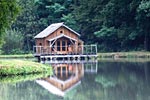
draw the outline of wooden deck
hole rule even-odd
[[[79,47],[74,47],[77,48],[71,51],[71,52],[67,50],[63,52],[52,50],[54,47],[50,47],[36,46],[33,47],[33,52],[34,56],[38,58],[40,62],[41,61],[54,61],[58,60],[65,61],[63,60],[68,61],[76,61],[85,60],[94,59],[92,58],[96,59],[97,57],[97,45],[84,45]],[[55,48],[57,48],[56,46]]]

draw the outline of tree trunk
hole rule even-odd
[[[29,54],[30,48],[29,39],[28,38],[30,37],[27,37],[27,49]]]
[[[148,34],[146,32],[144,40],[144,50],[147,51],[148,49]]]

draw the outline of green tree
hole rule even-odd
[[[134,50],[138,50],[138,49],[142,43],[141,41],[142,41],[137,28],[137,23],[135,19],[136,17],[136,9],[137,9],[140,2],[140,0],[128,0],[124,1],[120,0],[109,0],[105,5],[101,11],[103,22],[102,26],[105,26],[100,29],[101,30],[105,30],[105,28],[106,26],[109,30],[112,26],[116,31],[115,30],[115,34],[112,35],[111,38],[115,37],[117,38],[111,41],[113,44],[113,42],[117,44],[118,48],[116,50],[116,46],[113,46],[111,47],[112,51],[120,51],[120,47],[122,51],[123,50],[127,50],[125,51]],[[101,41],[101,35],[98,35],[103,33],[99,32],[95,32],[98,34],[96,34],[100,39]],[[106,46],[104,47],[109,49],[110,47],[111,46],[103,45]],[[102,45],[106,42],[101,42]],[[106,38],[105,40],[107,41]]]
[[[102,9],[104,5],[108,0],[100,0],[102,1],[98,0],[75,0],[73,6],[73,14],[75,18],[76,22],[77,20],[77,25],[79,26],[80,34],[81,32],[81,37],[85,42],[90,44],[93,43],[99,42],[98,38],[95,37],[94,32],[99,30],[101,27],[103,19],[102,20],[101,12],[100,12]]]
[[[69,13],[68,15],[63,15],[63,17],[61,17],[61,20],[68,26],[74,30],[78,32],[79,30],[79,25],[78,27],[77,22],[74,17],[73,14]]]
[[[57,0],[38,0],[36,3],[37,9],[37,13],[39,17],[42,22],[46,22],[42,24],[46,25],[44,27],[44,28],[51,24],[52,23],[61,22],[61,17],[64,17],[62,16],[68,14],[69,10],[67,7],[68,7],[68,4],[67,3],[71,4],[68,2],[70,1],[66,2],[66,0],[59,0],[61,1]]]
[[[34,43],[34,38],[33,38],[37,33],[41,31],[40,27],[41,27],[39,23],[38,18],[36,11],[35,0],[21,0],[19,3],[22,9],[21,13],[20,14],[17,19],[12,26],[13,29],[18,30],[21,32],[24,37],[24,42],[23,40],[24,46],[24,51],[29,52],[31,50]]]
[[[19,12],[19,6],[17,0],[0,0],[0,44],[2,44],[2,39],[3,41],[2,37],[4,32],[5,34],[5,29],[9,27],[12,23],[13,21],[16,17]]]
[[[113,51],[117,51],[118,50],[120,45],[119,46],[118,38],[117,33],[116,35],[117,31],[114,27],[110,27],[110,28],[104,26],[101,30],[94,33],[96,36],[97,34],[97,38],[98,36],[100,40],[101,38],[101,42],[104,43],[100,45],[100,49],[103,51],[112,51],[112,47],[113,49]],[[107,48],[108,47],[110,48]]]
[[[150,1],[144,0],[142,0],[139,5],[137,9],[137,17],[136,15],[137,25],[138,29],[141,36],[142,37],[145,39],[143,41],[144,45],[144,49],[146,50],[150,50],[149,43],[150,43],[149,38],[150,40],[150,32],[149,31],[150,27],[150,23],[149,25],[150,21]]]

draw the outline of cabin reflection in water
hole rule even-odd
[[[81,79],[84,75],[84,73],[88,72],[93,73],[97,73],[97,63],[85,63],[87,64],[80,63],[76,63],[74,64],[52,64],[53,69],[54,73],[53,75],[47,78],[43,78],[35,81],[37,82],[37,83],[46,89],[50,92],[56,95],[63,96],[69,91],[74,88],[81,83]]]

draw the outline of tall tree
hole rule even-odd
[[[25,51],[29,52],[31,50],[34,43],[34,38],[32,37],[36,36],[34,35],[41,31],[40,28],[41,26],[39,24],[38,17],[36,11],[35,0],[22,0],[18,3],[21,5],[22,10],[20,14],[17,19],[12,26],[13,29],[18,30],[22,33],[24,37],[24,42],[23,40],[24,46],[23,50],[24,48],[24,52]]]
[[[65,21],[65,24],[74,30],[78,32],[79,32],[79,25],[78,27],[77,22],[74,17],[72,13],[67,14],[69,15],[63,15],[63,17],[61,17],[61,19],[64,23]]]
[[[12,23],[13,21],[16,17],[19,12],[19,6],[17,1],[19,0],[0,0],[0,45],[2,42],[2,36],[5,31],[5,29],[9,27]]]
[[[139,41],[139,36],[136,24],[137,23],[135,19],[136,15],[136,10],[140,2],[140,0],[124,0],[126,1],[118,0],[109,0],[106,4],[101,11],[101,13],[103,17],[103,22],[102,26],[104,26],[99,30],[103,30],[103,28],[108,28],[108,30],[112,27],[116,30],[114,35],[112,35],[116,37],[116,39],[111,41],[111,43],[117,43],[117,48],[118,46],[117,50],[115,46],[113,49],[113,47],[110,49],[115,50],[119,51],[121,47],[121,50],[125,49],[123,50],[137,49],[138,49],[139,45],[141,45],[141,41]],[[103,39],[104,38],[100,36],[106,35],[107,36],[109,34],[103,34],[103,31],[98,31],[100,32],[96,32],[96,35],[101,39]],[[109,49],[110,47],[106,45],[104,46]],[[100,43],[103,44],[103,41]],[[102,34],[104,35],[99,35]],[[112,32],[114,32],[113,30]],[[116,40],[117,38],[117,42]]]
[[[87,42],[85,43],[93,43],[98,41],[93,33],[96,31],[97,31],[101,28],[102,22],[103,18],[102,20],[101,12],[100,12],[102,9],[104,5],[108,0],[75,0],[74,2],[73,9],[74,7],[73,14],[74,15],[78,25],[79,25],[80,29],[80,32],[83,40]]]
[[[23,43],[23,34],[20,34],[22,33],[16,30],[8,29],[10,30],[6,30],[5,33],[6,33],[4,37],[4,39],[5,41],[3,46],[2,47],[3,54],[17,54],[22,53]]]
[[[143,36],[144,40],[144,49],[146,50],[150,50],[150,44],[149,46],[150,40],[149,42],[150,38],[150,31],[149,33],[150,25],[150,1],[144,0],[142,0],[140,3],[140,4],[137,9],[137,17],[136,15],[137,25],[138,29],[141,36]]]

